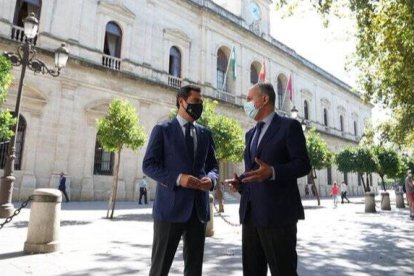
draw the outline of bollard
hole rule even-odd
[[[391,210],[390,199],[389,193],[387,192],[382,192],[381,195],[381,210]]]
[[[399,192],[397,191],[395,192],[396,196],[396,208],[405,208],[404,197],[404,196],[403,192]]]
[[[214,234],[214,214],[213,210],[214,198],[210,193],[209,195],[209,201],[210,215],[210,219],[208,223],[207,222],[206,237],[212,237]]]
[[[38,253],[48,253],[58,251],[60,246],[59,241],[60,215],[62,196],[60,191],[56,189],[36,189],[33,194],[33,202],[32,200],[28,230],[27,239],[24,245],[24,252],[29,254]]]
[[[375,201],[375,193],[373,192],[366,192],[365,195],[365,213],[374,213],[376,212]]]

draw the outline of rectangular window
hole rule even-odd
[[[332,169],[333,168],[329,167],[327,169],[327,181],[328,183],[326,184],[331,185],[332,183]]]
[[[97,141],[96,144],[95,148],[94,167],[94,174],[97,175],[112,175],[113,173],[114,153],[106,152]]]

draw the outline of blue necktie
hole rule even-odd
[[[185,141],[186,145],[190,158],[191,164],[193,164],[194,160],[194,140],[192,136],[191,135],[191,129],[194,127],[192,123],[189,123],[185,124]]]
[[[256,126],[255,132],[254,136],[255,135],[253,140],[251,144],[250,150],[250,154],[252,163],[254,163],[254,158],[256,157],[258,145],[259,138],[263,127],[265,123],[263,122],[258,122]]]

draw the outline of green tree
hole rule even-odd
[[[398,136],[395,143],[410,146],[414,145],[414,99],[413,95],[414,79],[414,1],[410,0],[343,0],[339,1],[327,0],[316,1],[310,0],[325,19],[328,14],[337,13],[338,9],[349,12],[355,19],[357,28],[356,33],[356,39],[357,43],[354,58],[351,64],[359,69],[359,80],[360,88],[366,101],[371,100],[390,108],[394,118],[392,125],[394,136]],[[300,0],[278,0],[276,5],[280,8],[285,8],[294,13],[294,8]]]
[[[12,114],[7,109],[1,108],[6,99],[10,85],[12,81],[12,76],[10,72],[11,68],[11,64],[4,56],[0,56],[0,112],[0,140],[6,140],[12,137],[14,133],[10,129],[12,125],[16,124],[16,119],[12,117]]]
[[[387,148],[381,145],[373,146],[373,152],[375,157],[376,167],[375,171],[381,178],[382,185],[384,192],[386,190],[384,179],[385,175],[390,178],[393,178],[397,176],[400,168],[400,161],[397,152],[391,148]]]
[[[114,168],[114,174],[111,193],[106,217],[112,219],[114,212],[116,202],[121,151],[125,147],[135,150],[143,146],[147,138],[144,129],[139,123],[139,119],[133,106],[126,100],[114,99],[109,106],[107,115],[103,118],[97,120],[97,139],[104,149],[105,151],[116,153]]]
[[[333,153],[329,150],[325,141],[321,138],[319,133],[317,133],[314,127],[307,132],[306,137],[306,142],[307,150],[311,165],[312,168],[309,174],[312,180],[312,190],[316,191],[318,206],[320,205],[320,199],[319,192],[316,187],[315,180],[316,177],[315,170],[318,170],[329,167],[332,163],[333,157]]]
[[[335,161],[337,165],[338,170],[342,172],[356,172],[361,179],[365,193],[370,191],[369,183],[365,183],[363,175],[366,173],[368,174],[376,171],[376,165],[375,158],[371,150],[367,147],[361,146],[356,147],[348,147],[336,154]]]

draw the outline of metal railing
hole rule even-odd
[[[220,100],[238,105],[242,106],[242,98],[226,91],[220,90],[215,90],[213,97],[219,100]]]
[[[103,54],[102,57],[102,65],[105,67],[116,70],[120,70],[121,63],[121,59],[118,58],[113,56]]]

